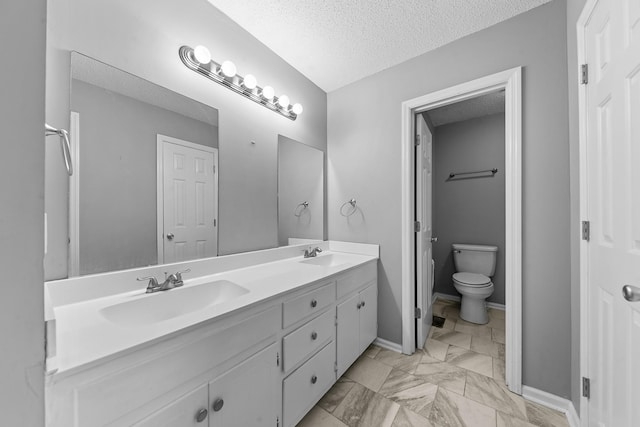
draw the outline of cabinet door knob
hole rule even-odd
[[[212,409],[215,411],[213,412],[217,412],[221,410],[224,404],[224,400],[220,398],[216,400],[215,400],[213,404],[212,405]]]
[[[311,383],[314,384],[316,383],[318,378],[316,377],[318,376],[314,375],[311,378]]]
[[[357,309],[360,309],[362,305],[363,304],[359,303],[357,305]]]
[[[208,416],[208,412],[206,408],[203,408],[199,410],[196,416],[196,421],[199,423],[203,422],[207,417]]]
[[[366,306],[365,305],[365,301],[362,301],[361,306],[362,307]]]
[[[311,337],[312,340],[316,340],[317,338],[317,332],[313,331],[315,332],[312,332]]]
[[[315,299],[313,299],[310,304],[312,308],[315,308],[317,305],[317,300]]]

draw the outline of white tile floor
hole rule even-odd
[[[526,400],[508,390],[504,381],[505,337],[504,311],[489,309],[490,322],[486,325],[476,325],[459,319],[459,303],[439,300],[434,305],[434,315],[447,318],[442,329],[433,327],[424,348],[409,356],[373,346],[367,350],[298,425],[298,427],[442,427],[446,426],[473,427],[568,427],[564,414]]]

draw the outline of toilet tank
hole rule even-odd
[[[498,248],[498,246],[463,244],[454,244],[452,245],[455,268],[457,272],[465,272],[482,274],[490,277],[494,275]]]

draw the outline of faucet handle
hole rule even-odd
[[[154,276],[149,276],[147,277],[139,277],[135,280],[139,281],[143,281],[148,280],[148,284],[147,289],[151,289],[155,288],[159,286],[157,280]]]
[[[315,247],[314,250],[315,252],[320,253],[324,251],[319,247]]]
[[[189,267],[188,269],[181,271],[175,273],[176,278],[178,282],[182,282],[183,281],[182,276],[182,274],[191,272],[191,270]]]

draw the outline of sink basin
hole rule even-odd
[[[114,323],[131,326],[151,324],[198,311],[210,306],[224,302],[240,296],[250,291],[232,282],[224,280],[219,280],[213,282],[197,285],[192,285],[152,294],[146,294],[136,299],[108,306],[100,310],[103,317]]]
[[[304,259],[300,262],[304,264],[320,266],[327,267],[335,267],[344,265],[349,263],[347,257],[341,255],[333,254],[328,254],[326,255],[321,255],[316,257],[308,258]]]

